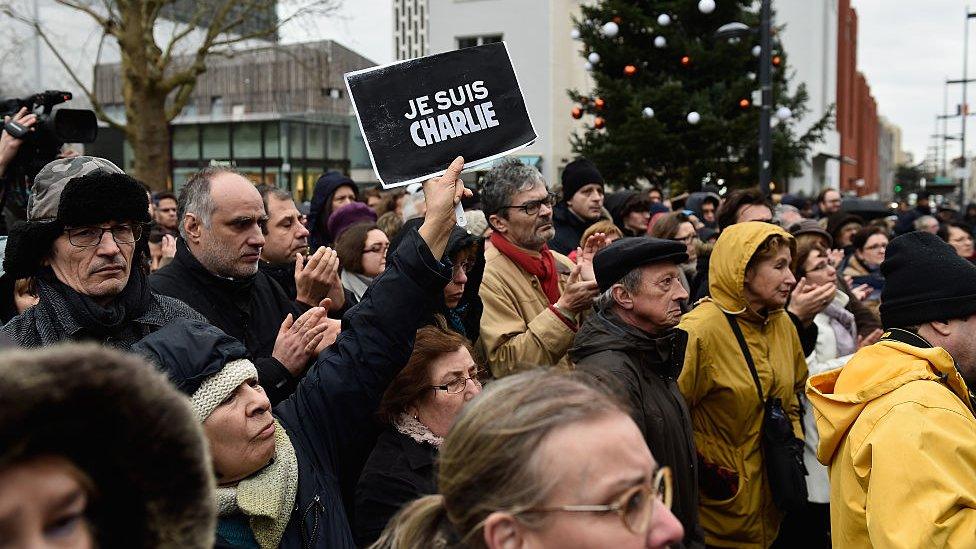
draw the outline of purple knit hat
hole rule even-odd
[[[352,202],[336,210],[331,214],[327,223],[327,230],[332,237],[333,241],[337,241],[342,233],[352,226],[359,223],[375,223],[377,220],[377,216],[374,210],[370,208],[365,204],[360,202]]]

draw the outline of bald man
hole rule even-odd
[[[253,184],[240,173],[226,167],[210,167],[190,177],[181,191],[178,210],[180,236],[175,257],[171,263],[150,276],[149,282],[155,292],[181,300],[201,314],[213,325],[242,342],[251,354],[259,373],[259,381],[273,404],[285,399],[294,389],[320,348],[314,339],[325,329],[326,311],[320,307],[302,307],[292,301],[279,284],[259,270],[259,261],[265,241],[263,231],[267,218],[262,197]]]

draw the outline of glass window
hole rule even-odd
[[[198,128],[195,124],[190,126],[174,126],[172,130],[172,137],[173,143],[172,147],[174,160],[199,160]]]
[[[198,168],[175,168],[173,171],[173,175],[174,193],[178,194],[190,176],[198,171]]]
[[[223,98],[220,96],[212,96],[211,99],[211,107],[210,112],[212,116],[219,116],[223,114]]]
[[[280,133],[280,125],[276,122],[270,122],[264,124],[265,132],[265,158],[277,158],[281,156]]]
[[[457,38],[458,48],[459,49],[476,46],[478,45],[478,37],[466,37],[464,38]]]
[[[325,127],[320,125],[307,125],[307,137],[306,158],[311,159],[325,159]]]
[[[328,150],[327,158],[335,160],[343,160],[347,158],[347,129],[343,127],[334,126],[329,127]]]
[[[482,37],[481,44],[486,44],[493,43],[502,42],[503,37],[499,34],[500,35],[490,35]]]
[[[202,125],[203,161],[218,160],[228,160],[230,157],[230,152],[229,129],[227,124],[208,124],[203,126]]]
[[[261,130],[260,123],[243,123],[234,125],[233,129],[234,155],[235,159],[244,158],[261,158]]]
[[[290,123],[288,127],[289,153],[291,158],[303,158],[303,138],[304,124],[298,123]]]

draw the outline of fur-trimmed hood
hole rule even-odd
[[[97,546],[141,548],[208,548],[213,546],[215,521],[213,473],[204,435],[185,398],[147,363],[135,357],[91,344],[67,344],[29,351],[10,350],[0,353],[0,441],[0,469],[43,455],[65,456],[92,480],[96,492],[85,512],[93,526]]]

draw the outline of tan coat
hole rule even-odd
[[[571,368],[567,354],[576,333],[552,310],[537,278],[527,273],[495,248],[491,247],[486,250],[486,267],[480,290],[484,308],[482,316],[480,345],[493,375],[499,378],[535,367],[555,365],[565,368]],[[563,255],[553,252],[559,277],[560,292],[564,291],[573,263]]]

